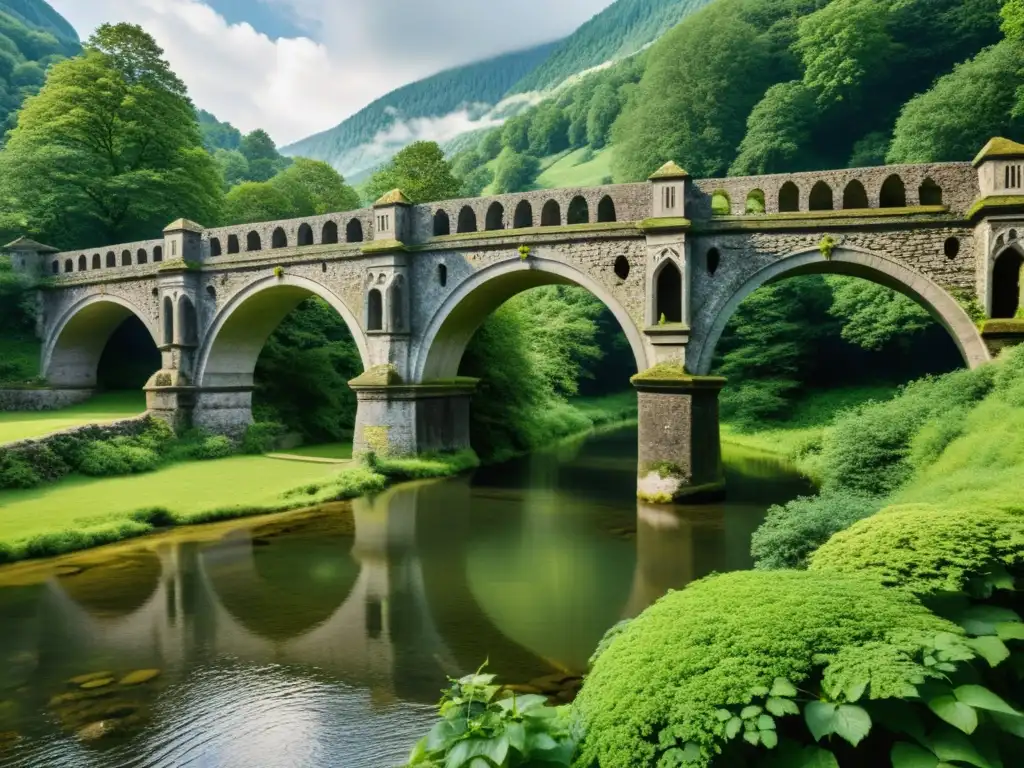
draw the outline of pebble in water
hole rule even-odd
[[[144,669],[134,671],[126,675],[119,680],[119,685],[126,686],[131,686],[143,684],[151,681],[160,676],[162,670],[156,669]]]

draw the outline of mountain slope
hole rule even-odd
[[[512,90],[516,93],[547,89],[556,86],[570,76],[612,60],[633,54],[655,40],[686,17],[709,4],[713,0],[618,0],[584,24],[558,46],[544,63],[524,77]]]
[[[79,38],[75,29],[62,15],[42,0],[0,0],[0,11],[14,17],[25,25],[38,31],[51,34],[62,41],[68,41],[77,46]]]
[[[551,43],[445,71],[395,90],[374,102],[336,127],[283,148],[282,153],[289,156],[302,156],[329,162],[345,175],[353,174],[387,160],[394,152],[418,138],[448,140],[454,135],[443,135],[445,131],[458,131],[457,127],[433,123],[446,117],[461,124],[479,116],[499,102],[512,86],[547,58],[557,43]],[[465,109],[463,120],[459,121],[453,114]]]

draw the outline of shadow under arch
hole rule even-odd
[[[217,315],[202,341],[197,358],[196,382],[201,386],[251,386],[257,361],[269,337],[287,316],[306,299],[315,296],[324,300],[340,315],[354,340],[364,368],[368,367],[369,358],[365,336],[356,317],[339,296],[324,286],[309,279],[285,273],[280,277],[272,276],[252,283],[235,295]]]
[[[794,253],[759,270],[748,278],[715,313],[706,333],[691,340],[690,356],[698,361],[692,372],[703,376],[710,372],[716,346],[726,326],[738,307],[754,290],[771,281],[793,276],[813,274],[837,274],[863,278],[882,285],[903,294],[918,303],[949,333],[967,365],[974,368],[990,360],[990,354],[977,327],[953,296],[927,277],[889,258],[858,248],[846,246],[835,248],[829,260],[824,260],[818,249]]]
[[[88,296],[76,303],[61,315],[44,345],[42,361],[42,375],[53,386],[90,388],[96,386],[99,363],[109,339],[120,325],[133,315],[141,321],[157,347],[159,343],[158,334],[147,313],[134,304],[122,298],[106,294]]]
[[[602,302],[614,315],[626,337],[633,353],[638,372],[650,367],[648,353],[639,328],[622,305],[606,287],[571,265],[551,259],[534,257],[524,260],[518,259],[502,261],[477,271],[450,294],[428,323],[416,352],[412,368],[414,382],[457,377],[460,362],[472,337],[487,317],[509,299],[526,290],[547,285],[577,285],[587,290]]]

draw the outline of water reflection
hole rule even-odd
[[[47,570],[0,569],[0,766],[107,766],[381,766],[400,761],[415,736],[429,724],[429,708],[447,675],[466,674],[489,657],[492,669],[508,681],[525,682],[558,671],[580,673],[602,633],[619,619],[635,615],[665,592],[710,572],[749,566],[749,537],[768,505],[807,490],[804,482],[771,460],[729,456],[729,502],[713,506],[669,508],[638,504],[633,497],[636,433],[626,432],[560,446],[557,452],[482,471],[473,478],[405,486],[369,499],[255,521],[225,524],[63,559]],[[115,681],[88,693],[66,681],[80,674],[101,672]],[[140,669],[160,670],[160,676],[138,687],[119,684],[124,674]],[[116,723],[129,722],[95,743],[87,740],[96,718]]]

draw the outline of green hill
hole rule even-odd
[[[546,59],[557,43],[551,43],[449,70],[402,87],[382,97],[334,128],[300,141],[281,150],[286,156],[302,156],[328,162],[347,176],[356,176],[361,171],[379,165],[412,140],[397,138],[404,132],[396,131],[395,141],[380,138],[400,122],[421,118],[438,118],[467,107],[471,117],[480,117],[500,101],[515,83]]]
[[[42,0],[0,0],[0,11],[18,20],[26,26],[41,32],[51,34],[59,40],[71,43],[72,52],[77,49],[79,38],[75,29],[63,16]]]
[[[631,55],[657,39],[687,16],[709,4],[713,0],[619,0],[595,16],[557,46],[546,61],[519,81],[512,90],[516,93],[547,89],[555,86],[571,76],[609,61]]]

